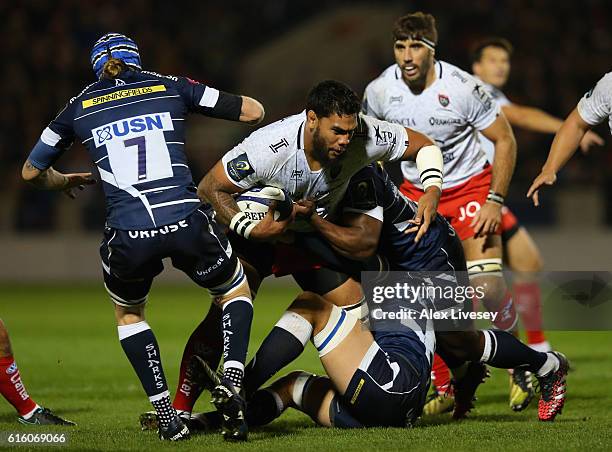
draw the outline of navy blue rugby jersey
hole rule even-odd
[[[185,119],[188,113],[200,113],[208,116],[232,120],[239,120],[242,103],[241,96],[226,93],[184,77],[167,76],[147,71],[140,72],[128,70],[115,79],[102,78],[84,89],[80,94],[73,98],[44,131],[28,158],[33,165],[40,170],[48,169],[76,139],[82,140],[96,166],[105,191],[107,206],[107,225],[114,228],[128,230],[148,229],[163,226],[181,220],[197,209],[200,204],[184,150],[185,134]]]
[[[432,261],[432,257],[437,254],[446,241],[449,235],[455,235],[454,231],[445,219],[438,214],[426,233],[418,243],[413,242],[417,232],[407,234],[403,232],[413,225],[408,221],[415,217],[418,208],[417,203],[409,199],[399,191],[386,172],[380,165],[372,164],[365,167],[352,177],[343,202],[343,212],[366,214],[383,222],[377,253],[387,258],[392,270],[426,271],[433,270],[431,266],[437,263]]]

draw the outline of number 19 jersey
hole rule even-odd
[[[76,139],[82,140],[99,172],[107,200],[107,225],[116,229],[131,230],[151,229],[176,222],[190,215],[200,204],[184,150],[185,134],[185,118],[191,111],[225,119],[238,120],[242,102],[239,96],[222,92],[184,77],[166,76],[146,71],[126,71],[116,79],[103,78],[87,87],[68,104],[43,132],[29,157],[30,162],[40,170],[48,169]]]

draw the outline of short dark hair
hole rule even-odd
[[[360,110],[361,106],[360,100],[356,93],[349,87],[343,83],[333,80],[327,80],[319,83],[312,88],[307,96],[306,107],[306,111],[313,110],[318,117],[328,117],[334,114],[341,116],[357,114]]]
[[[482,58],[484,50],[488,47],[493,47],[500,48],[506,51],[510,57],[513,53],[513,46],[507,39],[499,37],[489,37],[479,41],[473,46],[472,55],[472,63],[479,62]]]
[[[438,36],[435,19],[433,15],[421,12],[414,12],[416,13],[407,14],[396,20],[393,30],[393,37],[395,41],[400,41],[413,38],[424,38],[437,44]]]

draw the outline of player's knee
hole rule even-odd
[[[252,299],[250,287],[240,262],[238,262],[233,273],[227,280],[216,286],[208,288],[214,304],[221,306],[229,302],[238,298],[245,298],[251,301]]]
[[[123,326],[132,324],[140,322],[145,320],[144,313],[145,309],[144,305],[130,306],[124,306],[115,304],[115,315],[117,322],[118,326]]]
[[[489,259],[484,259],[469,261],[467,263],[468,272],[472,286],[476,289],[476,296],[480,301],[484,302],[487,307],[499,305],[503,300],[507,292],[507,288],[502,271],[502,258],[491,258]]]
[[[298,295],[288,309],[295,312],[306,319],[314,325],[312,326],[316,329],[317,325],[324,324],[329,316],[329,313],[333,305],[327,302],[320,296],[312,292],[307,291]]]

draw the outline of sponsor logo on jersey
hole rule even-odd
[[[304,170],[293,170],[291,174],[291,179],[300,180],[303,178]]]
[[[449,152],[451,153],[443,153],[443,163],[446,164],[450,162],[455,159],[455,153],[453,152]]]
[[[96,147],[98,147],[115,138],[125,139],[133,137],[144,132],[157,130],[166,131],[174,130],[171,117],[169,112],[162,112],[132,117],[106,124],[92,130],[92,134]]]
[[[247,155],[248,154],[244,153],[227,162],[226,166],[228,174],[234,181],[238,182],[255,172],[250,163]]]
[[[168,79],[173,81],[176,82],[178,81],[178,77],[170,75],[165,75],[157,73],[157,72],[145,70],[142,70],[141,73],[148,74]]]
[[[458,71],[457,70],[453,70],[455,71],[451,72],[451,76],[458,78],[462,83],[467,83],[468,79]]]
[[[182,220],[177,223],[164,226],[157,229],[147,230],[129,230],[128,233],[130,238],[134,239],[138,239],[153,238],[158,235],[164,235],[175,232],[182,228],[187,228],[189,225],[186,220]]]
[[[429,124],[432,126],[456,125],[458,125],[462,124],[462,120],[458,118],[440,118],[430,117],[429,120]]]
[[[156,85],[152,86],[142,87],[120,90],[104,95],[81,101],[84,109],[105,103],[125,99],[131,97],[166,91],[166,87],[163,85]]]
[[[401,103],[403,100],[403,96],[391,96],[389,100],[389,104],[396,103]]]
[[[489,93],[484,89],[482,85],[477,84],[472,91],[472,95],[480,102],[483,107],[486,112],[491,109],[493,105],[493,100]]]
[[[11,375],[17,371],[17,366],[15,362],[13,362],[6,370],[6,374]]]
[[[439,93],[441,94],[438,94],[438,98],[439,102],[443,107],[447,107],[449,105],[450,101],[449,97],[447,95],[443,94]]]
[[[396,140],[395,134],[390,131],[381,130],[380,126],[374,126],[376,142],[378,146],[390,144],[395,144]]]

